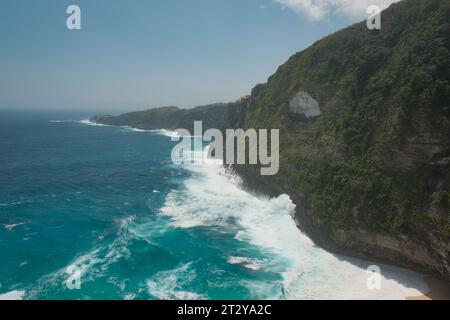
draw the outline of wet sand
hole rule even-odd
[[[409,300],[450,300],[450,284],[442,280],[437,279],[433,277],[426,276],[424,279],[428,286],[429,292],[423,295],[417,296],[413,296],[406,298]]]

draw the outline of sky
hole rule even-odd
[[[372,2],[384,8],[397,0],[69,0],[0,0],[0,109],[92,110],[125,111],[172,105],[188,107],[217,102],[229,102],[249,93],[256,84],[265,82],[270,75],[293,54],[305,48],[326,35],[367,17],[365,10]],[[66,23],[68,16],[66,10],[69,5],[78,5],[81,10],[81,30],[67,30]]]

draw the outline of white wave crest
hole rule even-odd
[[[48,122],[53,123],[60,123],[73,122],[73,120],[51,120]]]
[[[164,129],[145,129],[137,128],[130,126],[115,126],[92,122],[92,121],[88,119],[85,119],[77,122],[81,123],[80,124],[92,126],[105,127],[114,127],[121,128],[127,131],[129,131],[141,133],[151,133],[159,135],[166,136],[172,138],[181,136],[175,131],[168,130]],[[53,120],[49,122],[53,122],[57,123],[61,122],[69,122],[65,120]]]
[[[108,125],[92,122],[90,119],[85,119],[78,122],[81,124],[92,126],[102,126],[106,127],[110,125]]]
[[[19,226],[26,224],[24,223],[17,223],[15,224],[5,224],[4,227],[6,230],[11,231],[16,227]]]
[[[295,207],[288,195],[281,195],[276,198],[258,197],[239,188],[239,179],[225,171],[223,167],[215,163],[185,163],[184,167],[192,173],[192,177],[186,180],[183,187],[172,191],[167,195],[165,205],[159,214],[170,218],[172,226],[178,228],[191,228],[201,226],[219,227],[235,233],[235,238],[257,247],[270,259],[270,263],[264,265],[264,271],[271,271],[280,274],[282,281],[278,283],[279,294],[274,297],[293,299],[399,299],[422,294],[427,291],[427,286],[419,274],[403,269],[387,265],[380,265],[382,272],[380,290],[370,290],[366,283],[369,275],[366,270],[371,262],[334,255],[318,247],[304,234],[299,230],[293,219]],[[234,257],[227,259],[229,263],[239,263],[256,271],[261,266],[254,261]],[[261,288],[265,283],[246,284],[257,296],[265,292]],[[272,298],[277,284],[266,282],[266,288]]]
[[[39,299],[40,294],[47,292],[54,292],[65,288],[66,282],[69,278],[70,274],[75,270],[79,272],[80,278],[82,285],[89,282],[93,282],[102,277],[106,274],[110,267],[123,259],[128,259],[130,255],[129,248],[129,242],[138,236],[134,231],[134,227],[135,215],[130,215],[116,221],[117,227],[117,237],[109,244],[96,246],[86,253],[81,255],[76,258],[66,266],[44,276],[39,279],[37,284],[28,294],[31,299]],[[119,292],[126,290],[121,283],[117,284]]]
[[[261,261],[260,259],[245,257],[237,257],[231,256],[227,261],[228,263],[233,264],[239,264],[244,266],[245,268],[253,270],[259,270],[265,262],[266,261]]]
[[[172,138],[173,137],[180,137],[180,134],[175,131],[168,130],[164,129],[159,129],[161,130],[155,130],[162,135]]]

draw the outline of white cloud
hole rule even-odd
[[[366,9],[371,5],[378,5],[382,10],[386,8],[391,4],[401,0],[274,0],[283,6],[293,10],[299,14],[305,15],[312,20],[317,21],[321,20],[331,15],[342,15],[354,18],[361,18],[366,16]]]

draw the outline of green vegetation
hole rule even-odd
[[[220,103],[208,105],[189,109],[181,109],[177,107],[163,107],[134,112],[127,113],[117,116],[95,116],[90,120],[96,123],[119,126],[130,126],[134,128],[147,130],[162,129],[175,130],[179,128],[188,129],[193,133],[193,125],[195,120],[203,120],[203,129],[212,128],[221,128],[226,111],[226,104]]]
[[[430,203],[434,188],[448,188],[448,174],[436,176],[433,171],[448,173],[448,164],[434,167],[432,162],[450,155],[449,125],[450,115],[450,57],[449,52],[450,2],[436,0],[424,1],[410,0],[393,6],[383,14],[382,30],[368,30],[362,22],[321,40],[308,49],[295,55],[273,75],[258,93],[252,95],[250,104],[245,107],[246,118],[240,125],[247,127],[282,127],[283,153],[292,155],[284,163],[295,161],[295,173],[285,169],[285,175],[298,177],[293,183],[296,189],[307,195],[315,212],[321,217],[324,224],[349,228],[356,219],[367,228],[396,233],[407,227],[408,217],[415,211],[426,213],[425,209]],[[323,117],[309,123],[297,123],[289,117],[287,102],[301,88],[320,101]],[[427,153],[427,144],[436,147]],[[413,139],[420,140],[415,147]]]
[[[250,97],[228,105],[202,107],[189,111],[172,108],[164,108],[110,118],[101,117],[94,120],[105,124],[129,125],[139,128],[191,128],[193,120],[207,120],[207,127],[228,128],[280,128],[280,174],[272,177],[259,177],[259,168],[248,166],[234,167],[252,189],[272,194],[287,193],[296,201],[298,220],[309,226],[313,233],[333,236],[338,231],[361,231],[365,234],[383,235],[424,250],[428,256],[421,260],[410,250],[397,258],[398,263],[406,259],[450,279],[448,252],[450,237],[450,55],[450,0],[405,0],[393,5],[382,13],[382,30],[368,30],[364,21],[318,41],[309,48],[294,55],[271,76],[266,84],[260,84],[253,89]],[[312,120],[304,119],[291,115],[288,102],[300,90],[305,91],[319,102],[322,115]],[[393,256],[385,257],[383,247],[377,257],[395,260]],[[341,247],[347,243],[337,243]]]
[[[271,76],[266,84],[259,85],[254,89],[250,98],[239,105],[231,104],[227,126],[281,128],[281,171],[277,177],[261,177],[251,185],[274,194],[288,190],[311,210],[313,222],[323,233],[332,234],[338,230],[356,230],[393,237],[403,236],[422,245],[437,236],[441,245],[448,248],[450,237],[449,199],[450,183],[450,2],[442,0],[405,0],[392,6],[382,13],[382,30],[368,30],[363,22],[326,37],[307,49],[294,55]],[[290,115],[288,101],[300,90],[306,91],[319,102],[322,114],[319,118],[309,121],[302,121]],[[448,259],[438,272],[449,278]],[[235,168],[246,177],[254,169],[247,167]],[[431,246],[426,249],[432,252],[436,249]],[[274,185],[281,187],[274,191]]]

